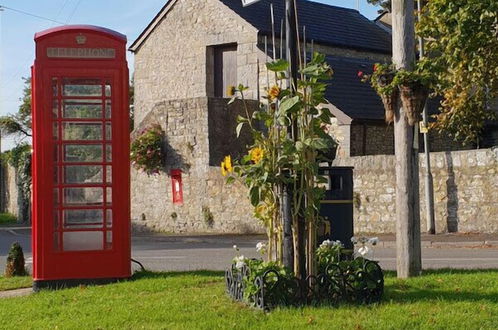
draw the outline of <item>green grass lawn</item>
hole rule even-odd
[[[17,219],[17,217],[9,213],[0,213],[0,226],[11,225],[16,223]]]
[[[31,276],[16,277],[12,277],[8,278],[0,276],[0,291],[11,290],[13,289],[24,288],[32,286],[32,280]]]
[[[262,312],[231,301],[225,294],[222,273],[205,271],[182,273],[139,273],[134,276],[134,280],[106,286],[85,287],[56,291],[45,291],[26,297],[0,299],[0,328],[23,329],[112,329],[159,329],[300,329],[304,328],[337,329],[498,329],[498,270],[482,271],[445,271],[427,272],[424,276],[407,280],[398,280],[389,272],[386,279],[386,294],[382,303],[368,306],[358,306],[344,305],[339,307],[299,308],[278,309],[266,314]]]

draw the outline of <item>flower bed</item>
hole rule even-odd
[[[381,301],[384,289],[384,277],[382,269],[377,262],[365,258],[362,254],[368,254],[372,251],[366,244],[375,244],[375,240],[360,240],[355,241],[362,244],[355,256],[351,257],[346,254],[340,242],[324,241],[317,251],[319,270],[317,275],[311,275],[302,280],[292,276],[291,272],[273,262],[265,262],[259,259],[246,259],[242,256],[237,256],[230,268],[225,273],[226,290],[230,297],[237,301],[242,301],[264,310],[269,310],[278,306],[327,305],[335,305],[346,302],[350,303],[367,304]]]

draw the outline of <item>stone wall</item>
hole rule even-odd
[[[247,117],[243,104],[240,100],[236,100],[233,104],[228,105],[228,99],[218,98],[209,98],[208,103],[208,108],[209,116],[208,120],[209,146],[209,166],[219,166],[225,156],[229,155],[234,159],[238,159],[247,152],[247,146],[252,143],[252,137],[247,125],[244,125],[238,138],[236,134],[236,128],[238,124],[237,120],[238,116]],[[252,100],[248,100],[246,104],[248,105],[248,115],[251,116],[254,110],[258,108],[259,102]]]
[[[394,129],[393,124],[385,124],[381,122],[376,122],[356,123],[354,122],[350,125],[339,125],[337,122],[332,124],[338,126],[346,126],[350,128],[350,135],[348,139],[343,136],[340,137],[344,143],[349,143],[350,156],[381,155],[390,155],[394,154]],[[430,144],[430,150],[433,152],[446,151],[467,150],[475,148],[472,144],[463,145],[449,137],[432,130],[429,134]],[[419,135],[419,147],[420,151],[424,151],[423,134]]]
[[[18,188],[16,183],[15,174],[15,168],[7,163],[1,164],[1,212],[7,212],[17,216],[18,214]]]
[[[350,127],[350,155],[353,156],[367,155],[384,154],[394,154],[394,133],[392,125],[385,125],[373,123],[366,124],[352,124]]]
[[[494,233],[498,232],[498,204],[496,200],[498,193],[498,148],[490,149],[472,150],[431,153],[432,171],[434,182],[436,228],[437,232],[473,232]],[[334,162],[334,166],[354,166],[354,201],[355,205],[354,212],[355,232],[363,232],[382,233],[395,231],[395,160],[393,155],[380,155],[376,156],[353,157],[345,159],[339,159]],[[425,170],[423,153],[420,157],[420,180],[421,216],[422,232],[426,229],[424,184]]]
[[[444,134],[445,133],[439,133],[433,130],[429,132],[430,146],[430,150],[436,152],[448,151],[467,150],[474,149],[476,148],[475,144],[470,143],[465,145]],[[423,141],[423,137],[421,134],[420,139],[420,150],[422,151],[424,150]]]
[[[351,149],[350,151],[351,143],[350,141],[351,137],[350,125],[346,125],[340,124],[338,119],[332,116],[331,120],[331,124],[327,126],[327,133],[331,135],[334,138],[338,145],[337,144],[336,158],[348,158],[351,154]]]
[[[261,232],[262,228],[252,216],[252,208],[247,199],[245,187],[237,183],[230,185],[225,185],[225,178],[221,175],[219,166],[210,166],[210,145],[217,143],[218,150],[216,154],[225,155],[230,154],[231,150],[226,136],[217,136],[218,130],[208,129],[208,122],[221,117],[227,112],[240,113],[242,108],[240,103],[235,103],[227,107],[226,100],[212,100],[202,97],[182,100],[164,101],[155,105],[150,113],[145,117],[139,130],[153,124],[160,124],[167,138],[165,142],[166,158],[165,172],[155,176],[148,176],[133,169],[131,175],[131,206],[132,220],[136,229],[151,230],[180,233],[192,232],[241,233]],[[183,204],[173,204],[171,178],[169,174],[172,169],[182,169]],[[223,150],[219,144],[224,142],[227,148]]]
[[[363,51],[345,48],[332,47],[318,44],[314,42],[313,49],[314,52],[318,52],[329,55],[362,59],[366,59],[374,61],[377,61],[381,63],[390,63],[392,60],[391,55],[382,53]],[[308,46],[311,51],[311,45],[308,45]]]

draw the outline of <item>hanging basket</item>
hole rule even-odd
[[[390,84],[391,84],[394,79],[395,75],[393,72],[388,72],[386,73],[380,74],[377,78],[377,85],[380,87],[386,87]]]
[[[429,90],[420,83],[412,83],[408,84],[403,84],[399,86],[400,93],[402,104],[406,114],[408,120],[408,124],[412,126],[420,120],[420,113],[422,113],[424,106],[429,94]]]
[[[396,109],[398,102],[398,97],[399,93],[397,89],[394,88],[392,92],[388,93],[379,93],[383,102],[385,111],[385,119],[386,123],[392,123],[394,120],[395,109]],[[377,79],[377,85],[382,88],[385,88],[393,82],[395,75],[392,71],[384,74],[379,75]]]
[[[393,122],[394,121],[395,109],[396,109],[398,105],[398,101],[399,91],[395,88],[392,93],[388,94],[381,94],[381,98],[384,106],[385,112],[385,122],[389,124]]]

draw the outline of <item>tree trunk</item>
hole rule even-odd
[[[405,112],[401,106],[396,112],[394,125],[396,169],[396,213],[397,277],[402,278],[419,275],[421,270],[420,216],[418,156],[418,123],[413,127],[409,125]],[[393,35],[393,61],[397,68],[411,70],[415,61],[414,9],[414,0],[393,0],[392,5]]]

